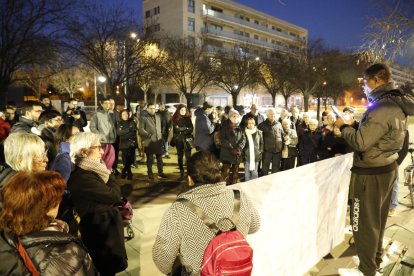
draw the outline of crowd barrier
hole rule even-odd
[[[321,161],[235,185],[231,187],[239,188],[247,194],[259,211],[261,218],[261,228],[257,233],[248,236],[248,240],[254,250],[253,275],[302,276],[334,248],[344,240],[344,233],[349,185],[351,173],[352,157],[353,153]]]

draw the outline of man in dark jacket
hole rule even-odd
[[[15,123],[12,129],[12,133],[18,132],[22,132],[31,133],[32,126],[33,127],[37,127],[38,124],[37,124],[39,117],[43,110],[42,104],[40,102],[36,101],[26,101],[23,106],[22,109],[22,113],[23,115],[19,117],[19,122]]]
[[[374,64],[365,70],[364,78],[366,85],[365,90],[370,104],[363,115],[358,130],[352,127],[353,120],[340,116],[334,124],[341,129],[341,134],[348,144],[355,150],[352,170],[350,194],[352,200],[351,213],[351,222],[358,256],[360,261],[358,269],[354,269],[354,275],[374,276],[379,268],[382,261],[382,241],[390,204],[393,184],[398,174],[398,166],[396,162],[399,152],[403,145],[405,133],[407,126],[407,115],[414,115],[414,97],[394,88],[389,68],[383,64]],[[349,269],[339,269],[339,275],[349,275]]]
[[[213,134],[215,129],[215,125],[208,117],[212,111],[212,106],[205,101],[202,108],[197,109],[195,112],[196,119],[195,126],[195,145],[197,150],[201,150],[213,152],[214,148],[213,138]]]
[[[163,143],[161,129],[161,119],[159,114],[156,114],[155,105],[152,103],[148,103],[147,110],[147,114],[141,116],[139,126],[139,134],[143,137],[144,141],[144,150],[147,156],[147,172],[149,180],[153,180],[154,178],[152,170],[153,156],[155,153],[157,161],[158,177],[165,179],[167,178],[163,172],[163,163],[162,159],[163,147]]]
[[[258,112],[256,104],[252,104],[250,112],[244,115],[241,121],[240,125],[242,128],[246,128],[247,124],[247,119],[250,118],[254,118],[255,122],[256,127],[257,126],[262,123],[265,119],[262,115]]]
[[[40,100],[42,104],[44,110],[56,110],[54,106],[51,104],[51,100],[49,95],[45,94],[46,95],[41,95]]]
[[[81,110],[81,109],[78,105],[78,100],[75,98],[70,98],[68,102],[68,105],[66,111],[62,114],[62,118],[63,118],[65,123],[73,124],[73,125],[77,126],[80,131],[83,132],[83,127],[87,127],[87,118],[85,112]]]
[[[280,169],[281,156],[281,152],[283,144],[282,137],[282,127],[280,123],[276,119],[276,114],[275,109],[271,108],[266,111],[267,119],[258,126],[258,127],[263,133],[264,146],[262,174],[265,176],[269,173],[270,163],[272,163],[272,173],[278,172]]]
[[[161,130],[163,141],[164,150],[165,158],[169,159],[170,158],[169,154],[168,145],[168,138],[171,127],[171,115],[169,111],[166,108],[164,103],[160,103],[159,107],[159,111],[156,113],[160,115],[161,121]]]

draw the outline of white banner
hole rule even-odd
[[[337,245],[343,241],[346,216],[347,203],[352,163],[352,153],[329,159],[235,185],[233,186],[245,192],[258,209],[261,217],[261,229],[256,233],[247,237],[254,251],[254,260],[253,275],[286,276],[299,276],[304,274],[325,256]]]

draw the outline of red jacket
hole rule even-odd
[[[11,131],[11,127],[9,123],[4,120],[5,119],[0,118],[0,142],[2,142],[7,138]]]

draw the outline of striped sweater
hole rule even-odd
[[[185,206],[178,202],[174,202],[167,210],[162,219],[159,230],[153,248],[153,258],[154,262],[160,271],[166,274],[170,272],[177,255],[180,255],[181,263],[186,267],[187,273],[182,275],[199,275],[201,271],[201,265],[204,252],[209,242],[214,236],[213,232],[190,210]],[[205,213],[224,231],[231,229],[231,223],[226,223],[226,220],[222,220],[220,225],[217,223],[223,218],[231,218],[233,213],[234,194],[231,190],[226,188],[224,181],[223,183],[201,185],[179,195],[178,198],[186,198],[204,210]],[[259,214],[245,194],[241,192],[241,201],[239,225],[237,225],[237,229],[245,236],[249,234],[257,232],[260,227],[260,219]]]

